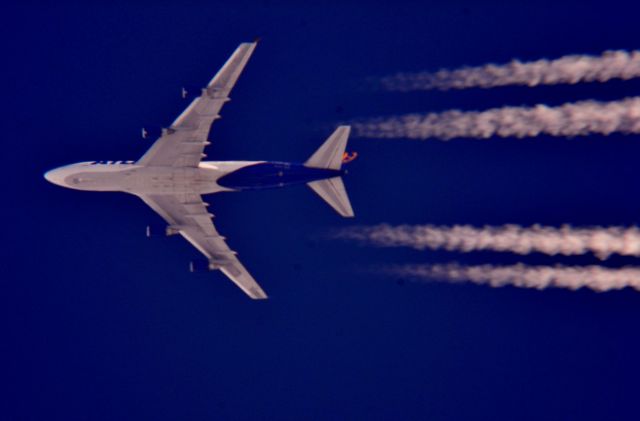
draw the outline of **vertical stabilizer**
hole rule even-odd
[[[329,138],[324,143],[307,161],[305,165],[309,167],[338,170],[341,168],[343,156],[348,138],[350,133],[350,126],[339,126]]]

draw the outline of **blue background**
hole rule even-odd
[[[304,161],[339,123],[356,117],[543,103],[552,105],[588,98],[611,100],[640,94],[640,81],[533,88],[515,87],[454,92],[384,93],[367,84],[368,77],[473,64],[638,48],[638,2],[566,2],[529,0],[518,2],[447,1],[435,2],[188,2],[136,4],[112,2],[5,5],[2,33],[2,133],[3,157],[2,256],[0,260],[1,362],[0,419],[154,419],[310,419],[497,420],[638,419],[640,294],[632,289],[598,294],[590,291],[499,289],[471,285],[413,284],[361,272],[375,264],[459,261],[463,263],[598,264],[593,255],[566,258],[485,253],[467,254],[366,248],[325,239],[327,230],[358,223],[467,224],[630,225],[638,223],[637,167],[640,148],[637,136],[431,141],[352,139],[349,149],[360,152],[345,180],[357,217],[345,222],[304,186],[210,197],[218,228],[271,297],[267,302],[253,302],[219,273],[190,275],[186,265],[199,253],[180,238],[147,240],[144,226],[161,220],[134,196],[71,191],[46,183],[41,174],[54,167],[78,161],[137,159],[152,143],[139,137],[140,127],[166,126],[184,109],[180,87],[205,84],[240,42],[263,38],[212,132],[209,159]],[[637,262],[614,256],[603,264],[615,267]]]

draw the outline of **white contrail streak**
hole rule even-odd
[[[621,50],[615,51],[606,51],[599,56],[583,55],[569,55],[553,60],[542,59],[537,61],[523,62],[514,60],[506,64],[490,64],[474,67],[464,67],[452,70],[444,69],[434,72],[408,73],[400,73],[380,79],[383,88],[393,91],[430,90],[437,89],[441,90],[475,88],[488,88],[511,85],[523,85],[528,86],[566,84],[574,84],[582,82],[604,82],[614,79],[628,80],[633,78],[640,77],[640,51],[629,52]]]
[[[544,135],[569,137],[596,134],[608,135],[615,132],[626,133],[640,133],[640,97],[631,97],[619,101],[601,102],[590,100],[564,104],[556,107],[551,107],[540,104],[533,107],[515,107],[511,106],[480,111],[467,111],[451,110],[440,113],[414,114],[358,120],[351,122],[357,136],[373,138],[398,138],[427,139],[434,138],[445,140],[456,138],[475,138],[486,139],[494,136],[523,138]]]
[[[628,267],[614,269],[597,266],[572,267],[560,266],[528,266],[520,264],[509,266],[482,265],[474,266],[464,266],[455,263],[451,264],[417,265],[402,265],[383,268],[383,272],[389,275],[405,277],[413,280],[434,281],[443,281],[455,283],[466,282],[489,285],[493,287],[499,287],[509,285],[517,287],[543,289],[549,287],[566,288],[574,290],[584,287],[597,291],[604,291],[629,287],[640,290],[640,268]]]
[[[591,253],[604,260],[613,254],[640,257],[640,227],[573,227],[565,225],[560,228],[536,225],[529,227],[514,225],[476,227],[468,225],[440,226],[430,225],[404,225],[394,226],[383,224],[374,226],[359,226],[342,229],[333,233],[333,238],[351,240],[382,247],[409,247],[421,250],[429,249],[465,252],[485,250],[514,253],[524,255],[536,252],[552,255],[579,255]]]

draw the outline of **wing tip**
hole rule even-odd
[[[254,300],[266,300],[269,298],[265,292],[262,290],[253,288],[248,291],[248,295]]]

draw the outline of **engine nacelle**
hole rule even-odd
[[[169,234],[167,232],[168,227],[166,225],[160,224],[151,224],[146,226],[146,237],[148,238],[152,238],[163,237]]]
[[[163,131],[162,128],[158,127],[143,127],[141,131],[142,138],[145,139],[154,139],[158,138],[162,135]]]
[[[202,91],[202,87],[185,85],[181,89],[181,97],[184,99],[192,99],[201,95]]]
[[[179,226],[169,225],[155,224],[147,225],[146,230],[146,236],[149,238],[154,237],[158,237],[171,236],[179,234],[181,230]]]
[[[180,233],[180,228],[176,226],[170,225],[165,228],[165,235],[167,236],[171,236],[176,235]]]
[[[203,259],[198,259],[190,262],[189,265],[189,271],[192,273],[207,272],[219,269],[221,266],[211,261]]]
[[[197,259],[199,260],[194,260],[189,263],[189,270],[191,273],[195,273],[208,272],[211,270],[209,266],[209,262],[207,260],[201,259]]]

